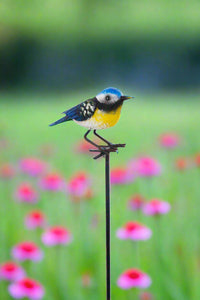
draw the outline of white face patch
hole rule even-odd
[[[112,104],[116,103],[119,99],[118,95],[113,94],[109,93],[101,93],[96,96],[96,97],[99,102],[105,104]]]

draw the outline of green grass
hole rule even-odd
[[[196,300],[200,298],[199,274],[200,225],[199,214],[200,205],[199,178],[200,169],[192,168],[182,173],[175,171],[173,164],[175,158],[182,156],[187,156],[191,157],[200,150],[199,132],[200,128],[199,117],[200,104],[197,100],[199,95],[165,95],[142,95],[124,105],[120,122],[113,128],[100,132],[107,138],[115,142],[124,142],[128,145],[117,154],[112,154],[111,165],[116,166],[125,164],[136,155],[141,154],[151,155],[159,160],[163,166],[163,174],[159,177],[150,180],[144,179],[138,179],[130,185],[112,187],[112,298],[116,300],[137,299],[137,294],[134,290],[126,291],[120,290],[116,284],[117,277],[126,269],[138,265],[136,251],[134,243],[118,240],[115,236],[116,229],[129,220],[138,220],[149,226],[153,231],[153,237],[148,241],[139,243],[140,259],[140,268],[151,276],[153,283],[149,289],[157,300]],[[105,241],[104,232],[105,226],[104,213],[104,160],[95,161],[86,155],[78,155],[73,151],[74,144],[82,138],[86,130],[71,122],[50,128],[46,125],[59,118],[59,113],[83,99],[89,97],[94,93],[90,92],[83,97],[81,93],[52,97],[41,98],[30,96],[1,96],[0,127],[1,136],[7,138],[10,142],[10,148],[0,151],[0,163],[7,161],[17,164],[20,158],[27,156],[33,156],[42,157],[40,150],[41,145],[50,144],[55,147],[55,153],[48,160],[51,169],[62,173],[67,180],[78,170],[87,170],[93,179],[94,198],[90,201],[78,204],[72,203],[67,196],[62,193],[53,194],[40,192],[41,198],[36,207],[44,210],[48,217],[50,224],[66,225],[74,235],[74,242],[68,246],[57,248],[45,248],[40,241],[40,234],[25,229],[23,223],[25,213],[34,207],[16,203],[13,198],[13,193],[17,185],[24,180],[32,182],[37,188],[37,179],[30,178],[20,174],[9,182],[0,181],[0,199],[1,203],[0,230],[0,262],[10,259],[10,250],[15,243],[28,239],[34,240],[41,246],[45,253],[45,257],[41,263],[26,265],[28,275],[40,281],[46,288],[45,300],[83,299],[100,300],[105,299]],[[172,209],[168,215],[156,219],[132,212],[127,209],[127,200],[133,193],[140,193],[148,199],[155,197],[161,198],[171,203]],[[184,143],[178,148],[169,152],[160,148],[157,143],[157,138],[159,134],[167,131],[175,131],[183,137]],[[81,275],[87,271],[91,273],[92,279],[92,288],[83,288],[81,284]],[[7,293],[5,284],[0,281],[1,291],[0,299],[5,300],[10,299]],[[99,221],[97,228],[91,228],[91,222],[94,215],[98,215]],[[162,101],[155,101],[158,97]]]

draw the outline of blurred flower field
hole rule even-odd
[[[88,147],[82,139],[86,130],[71,122],[51,128],[47,125],[58,118],[61,111],[95,94],[91,91],[80,93],[40,98],[23,95],[1,96],[0,127],[0,199],[1,203],[0,230],[0,300],[27,298],[28,299],[60,300],[69,299],[82,300],[86,299],[97,300],[105,299],[105,236],[104,159],[94,161],[88,151]],[[113,128],[100,133],[113,142],[126,143],[126,148],[119,151],[119,154],[112,154],[111,161],[112,202],[111,245],[112,298],[116,300],[152,299],[161,300],[200,300],[199,274],[200,270],[200,188],[200,142],[199,135],[200,129],[199,116],[200,106],[198,95],[164,94],[160,95],[141,95],[124,105],[120,122]],[[157,97],[162,101],[156,102]]]

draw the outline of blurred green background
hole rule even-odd
[[[0,1],[0,58],[1,62],[0,77],[0,89],[21,89],[50,91],[55,90],[59,91],[63,90],[67,91],[76,88],[113,85],[119,85],[119,87],[130,86],[134,89],[189,89],[199,88],[200,78],[200,4],[199,0],[183,1],[179,0],[167,1],[143,1],[89,1],[74,0],[18,1]]]
[[[126,222],[132,220],[141,221],[152,229],[153,235],[151,240],[140,245],[141,261],[140,268],[151,276],[153,283],[149,290],[155,300],[200,300],[199,270],[200,252],[199,234],[200,230],[199,215],[199,169],[193,166],[182,172],[178,172],[174,166],[176,159],[181,157],[192,159],[200,150],[199,134],[200,130],[199,116],[200,106],[199,96],[200,78],[200,1],[195,0],[185,1],[176,0],[128,1],[35,0],[29,1],[1,0],[0,7],[0,141],[0,164],[9,163],[18,169],[20,158],[34,156],[47,161],[51,170],[61,172],[67,181],[78,170],[87,170],[93,179],[94,197],[90,202],[81,202],[78,208],[65,194],[54,196],[41,193],[41,199],[36,208],[42,209],[48,215],[51,225],[65,225],[74,233],[74,242],[68,247],[62,247],[60,256],[52,249],[48,249],[42,245],[40,235],[28,231],[23,225],[24,215],[33,208],[15,203],[13,195],[16,188],[22,181],[28,181],[38,188],[38,181],[19,173],[8,182],[0,178],[0,236],[1,240],[0,255],[0,263],[11,259],[10,251],[15,243],[28,239],[36,241],[45,251],[45,258],[41,263],[27,268],[28,276],[37,279],[44,285],[46,292],[44,300],[102,300],[105,296],[104,192],[103,161],[95,162],[90,157],[79,154],[78,160],[74,147],[83,137],[86,130],[71,122],[50,129],[47,125],[60,117],[59,113],[88,98],[93,97],[103,89],[110,86],[118,87],[126,94],[136,96],[135,100],[124,105],[121,118],[117,126],[100,133],[113,142],[125,142],[128,146],[117,155],[113,154],[111,160],[112,166],[124,166],[134,157],[140,155],[150,155],[159,160],[164,170],[162,176],[149,181],[141,179],[127,186],[116,186],[112,190],[112,295],[115,300],[141,300],[138,290],[123,291],[117,287],[116,281],[120,274],[127,269],[136,265],[136,257],[134,247],[131,242],[116,240],[115,231]],[[159,220],[159,227],[154,219],[137,214],[127,209],[127,202],[131,195],[139,192],[148,200],[155,196],[171,203],[172,209],[170,213]],[[157,139],[160,134],[168,131],[177,133],[181,137],[182,143],[179,148],[169,152],[159,147]],[[0,282],[0,300],[10,300],[5,283]],[[81,282],[83,274],[90,273],[92,284],[88,287],[84,287]],[[55,150],[52,155],[45,157],[41,150],[46,145]],[[91,230],[91,220],[97,215],[100,221],[96,228]]]

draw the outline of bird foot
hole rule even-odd
[[[99,158],[112,152],[117,152],[118,154],[118,147],[125,147],[126,144],[112,144],[108,145],[103,145],[105,146],[100,145],[96,148],[98,149],[91,149],[88,151],[93,152],[99,153],[98,155],[94,157],[95,160]]]

